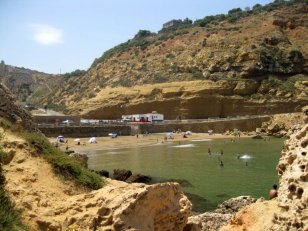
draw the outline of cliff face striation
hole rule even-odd
[[[307,182],[308,176],[308,159],[307,155],[308,135],[308,107],[304,108],[305,118],[304,120],[305,124],[291,135],[289,140],[286,141],[279,163],[277,167],[279,178],[279,184],[278,197],[269,201],[255,203],[250,206],[246,207],[234,216],[230,225],[223,227],[220,231],[252,230],[257,231],[261,230],[282,231],[303,231],[308,229],[308,186]]]
[[[240,115],[278,113],[299,111],[301,107],[307,104],[307,62],[308,48],[306,40],[308,33],[308,4],[304,1],[290,1],[294,3],[262,11],[246,11],[245,16],[235,19],[233,10],[221,20],[200,24],[187,25],[184,27],[166,28],[156,34],[140,31],[134,38],[107,51],[103,56],[96,60],[85,75],[77,78],[69,79],[65,85],[43,102],[47,104],[59,103],[70,112],[76,112],[92,118],[119,118],[122,114],[135,113],[144,113],[154,110],[164,113],[167,119],[184,118],[199,118]]]

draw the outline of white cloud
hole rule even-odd
[[[63,34],[61,30],[57,28],[53,27],[49,25],[43,24],[32,24],[29,26],[33,29],[34,35],[33,33],[34,39],[35,41],[43,45],[48,45],[62,43],[63,41]]]

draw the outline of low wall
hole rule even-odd
[[[93,137],[108,136],[109,133],[116,133],[119,135],[129,135],[131,134],[131,130],[130,126],[124,125],[123,126],[119,125],[111,125],[107,126],[72,126],[50,127],[39,127],[39,128],[43,134],[44,134],[48,137],[57,137],[58,135],[62,135],[66,137],[78,138],[87,137]]]
[[[261,127],[262,123],[269,120],[271,116],[262,116],[262,117],[239,119],[222,120],[214,121],[185,122],[177,122],[150,124],[110,125],[96,126],[72,126],[50,127],[38,127],[46,136],[51,137],[55,137],[61,134],[67,137],[91,137],[108,136],[109,133],[116,133],[119,135],[130,135],[139,134],[147,132],[152,133],[157,133],[170,132],[179,129],[183,131],[191,131],[197,133],[204,133],[209,131],[207,130],[212,130],[216,133],[220,133],[224,132],[228,130],[238,129],[242,131],[255,131],[256,128]]]
[[[191,123],[181,123],[159,124],[154,125],[150,124],[144,124],[140,125],[139,133],[143,133],[147,132],[152,133],[156,133],[169,132],[180,129],[182,131],[191,131],[197,133],[201,133],[208,132],[208,130],[212,130],[216,133],[221,133],[227,130],[239,129],[241,131],[255,131],[256,128],[261,127],[262,123],[268,121],[270,118],[270,116],[266,116],[262,117],[254,118],[241,119],[237,119],[217,121],[207,121]]]

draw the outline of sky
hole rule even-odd
[[[269,0],[247,0],[243,1],[235,0],[218,0],[212,1],[206,0],[84,0],[0,0],[0,57],[6,64],[56,74],[70,72],[77,69],[87,70],[95,59],[101,56],[103,52],[133,37],[140,29],[144,29],[156,32],[162,28],[162,24],[172,19],[182,19],[189,18],[193,20],[200,19],[206,16],[223,13],[227,13],[230,9],[250,7],[258,3],[263,5],[273,1]]]

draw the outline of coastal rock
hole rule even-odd
[[[230,200],[225,201],[219,205],[218,206],[216,210],[214,211],[215,213],[228,214],[232,214],[237,212],[244,207],[253,203],[256,202],[257,199],[250,196],[239,196],[239,197],[228,199]]]
[[[121,169],[114,169],[113,174],[113,178],[116,180],[123,181],[125,182],[132,174],[133,173],[129,170]]]
[[[244,207],[256,202],[256,199],[250,196],[239,196],[241,197],[232,198],[228,200],[217,206],[217,209],[212,212],[208,212],[198,215],[190,217],[189,218],[187,225],[184,230],[189,231],[216,231],[223,226],[230,222],[234,214]]]
[[[269,121],[262,123],[262,128],[260,129],[264,130],[267,135],[279,137],[290,137],[290,135],[300,128],[305,125],[304,118],[304,114],[302,113],[288,113],[286,114],[281,114],[273,115]]]
[[[106,170],[98,170],[100,171],[95,171],[96,173],[102,176],[109,178],[109,172]]]
[[[149,183],[151,181],[151,177],[139,174],[133,174],[125,181],[128,183]]]

